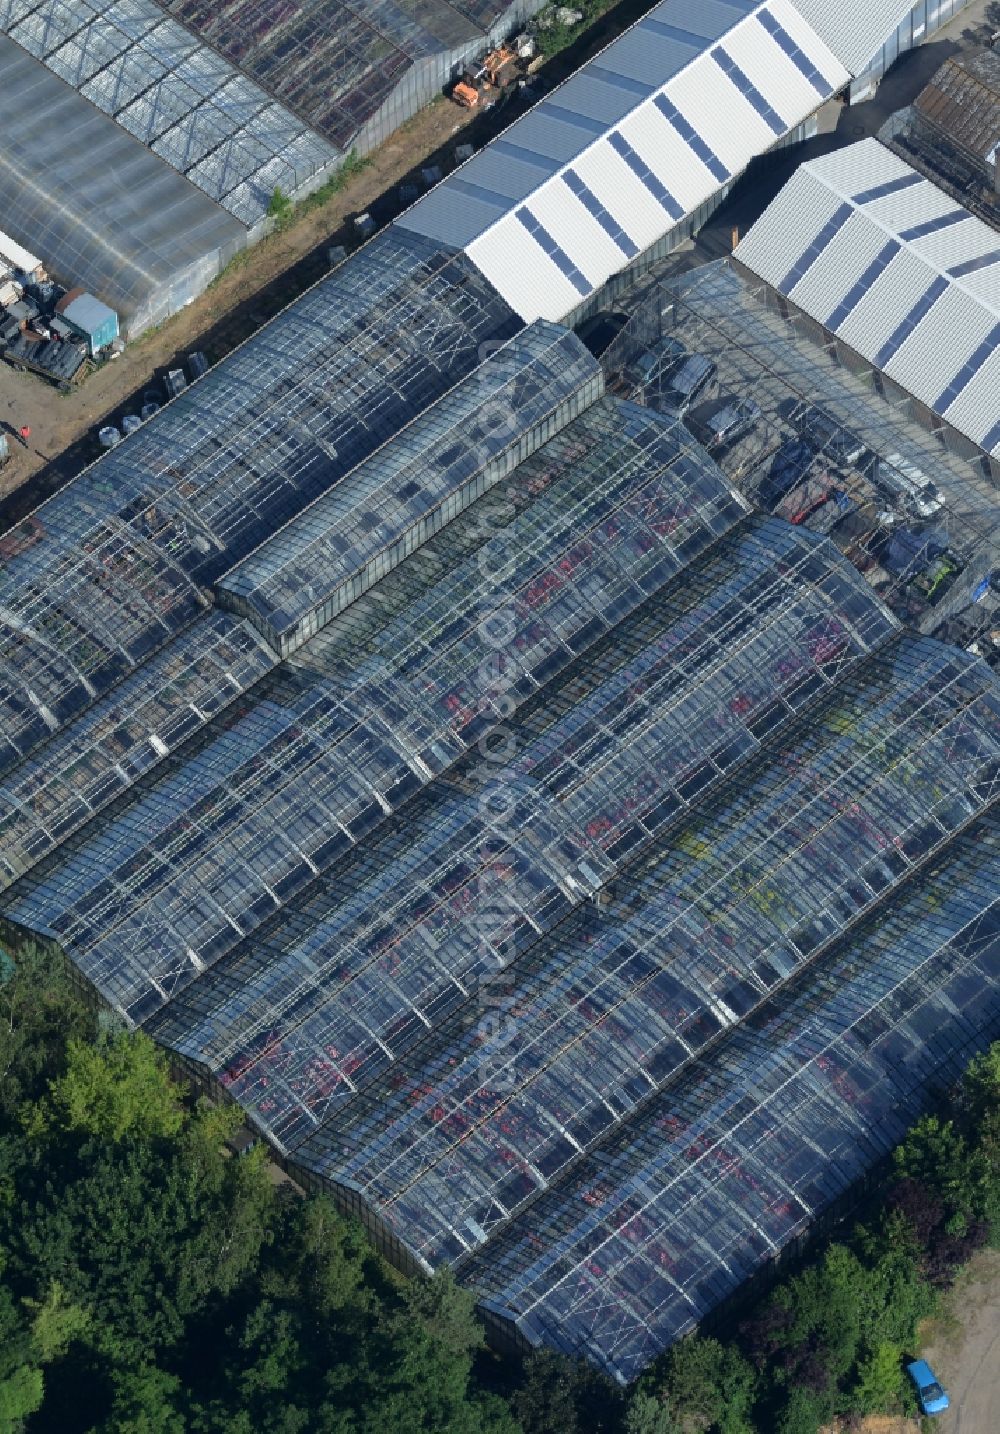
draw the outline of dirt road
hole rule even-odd
[[[997,1434],[1000,1429],[1000,1251],[985,1251],[976,1256],[947,1300],[944,1317],[933,1324],[922,1352],[950,1394],[951,1408],[934,1423],[936,1434]]]

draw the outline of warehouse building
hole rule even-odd
[[[990,464],[1000,464],[1000,236],[990,227],[873,138],[803,165],[735,250],[735,259],[818,323],[830,335],[856,351],[910,399],[912,409],[959,451],[988,454]]]
[[[893,5],[890,0],[875,0],[870,10],[879,17],[883,37],[875,50],[866,57],[851,85],[850,94],[852,101],[864,100],[873,94],[882,76],[901,55],[922,44],[926,43],[966,7],[967,0],[918,0],[912,7]],[[818,12],[829,8],[824,0],[798,0],[808,19]]]
[[[845,96],[906,9],[896,0],[831,6],[823,0],[665,0],[403,215],[399,226],[463,249],[524,319],[582,317],[701,227],[752,159],[775,146],[815,133],[817,110],[835,95]]]
[[[202,291],[237,251],[263,234],[274,192],[299,199],[323,182],[352,150],[367,152],[440,91],[458,65],[519,24],[537,6],[534,0],[422,6],[420,17],[385,7],[366,15],[327,2],[281,9],[237,0],[221,5],[122,0],[53,5],[44,0],[11,0],[0,15],[0,209],[13,239],[42,254],[53,275],[68,287],[79,284],[118,312],[127,338],[170,316]],[[898,0],[830,7],[813,0],[663,0],[659,6],[404,218],[409,229],[468,252],[523,318],[561,318],[610,277],[671,247],[700,224],[750,159],[776,143],[808,133],[816,107],[872,70],[872,59],[907,8]],[[507,244],[524,276],[516,295],[504,289]],[[904,49],[928,32],[910,25]],[[660,171],[664,163],[677,178],[677,195]]]

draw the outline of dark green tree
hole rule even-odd
[[[512,1401],[513,1412],[527,1434],[583,1434],[577,1412],[577,1371],[572,1363],[549,1349],[541,1348],[532,1353],[525,1362],[524,1382],[514,1395]]]
[[[750,1364],[737,1349],[711,1338],[692,1336],[680,1341],[669,1350],[656,1377],[665,1402],[682,1424],[693,1430],[719,1431],[723,1434],[743,1434],[750,1429],[749,1414],[755,1393],[756,1377]]]
[[[0,982],[0,1130],[6,1128],[27,1102],[38,1099],[47,1089],[50,1080],[64,1070],[70,1039],[92,1039],[97,1032],[97,1016],[87,1008],[70,982],[63,959],[31,943],[21,950],[13,967],[5,964]]]

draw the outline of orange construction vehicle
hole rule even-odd
[[[519,73],[519,61],[516,52],[508,46],[501,45],[487,54],[473,74],[468,72],[452,87],[451,95],[454,101],[467,108],[474,109],[486,99],[495,98],[495,92],[501,91],[515,82]]]
[[[455,84],[452,91],[452,98],[458,103],[470,109],[475,108],[479,103],[480,97],[479,92],[468,76],[466,76]]]
[[[487,54],[477,75],[477,79],[485,79],[492,88],[501,89],[516,80],[518,69],[518,56],[509,46],[502,45]]]

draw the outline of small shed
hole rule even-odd
[[[118,317],[115,311],[81,288],[73,288],[56,305],[56,311],[79,336],[86,340],[89,353],[93,357],[111,344],[119,333]]]

